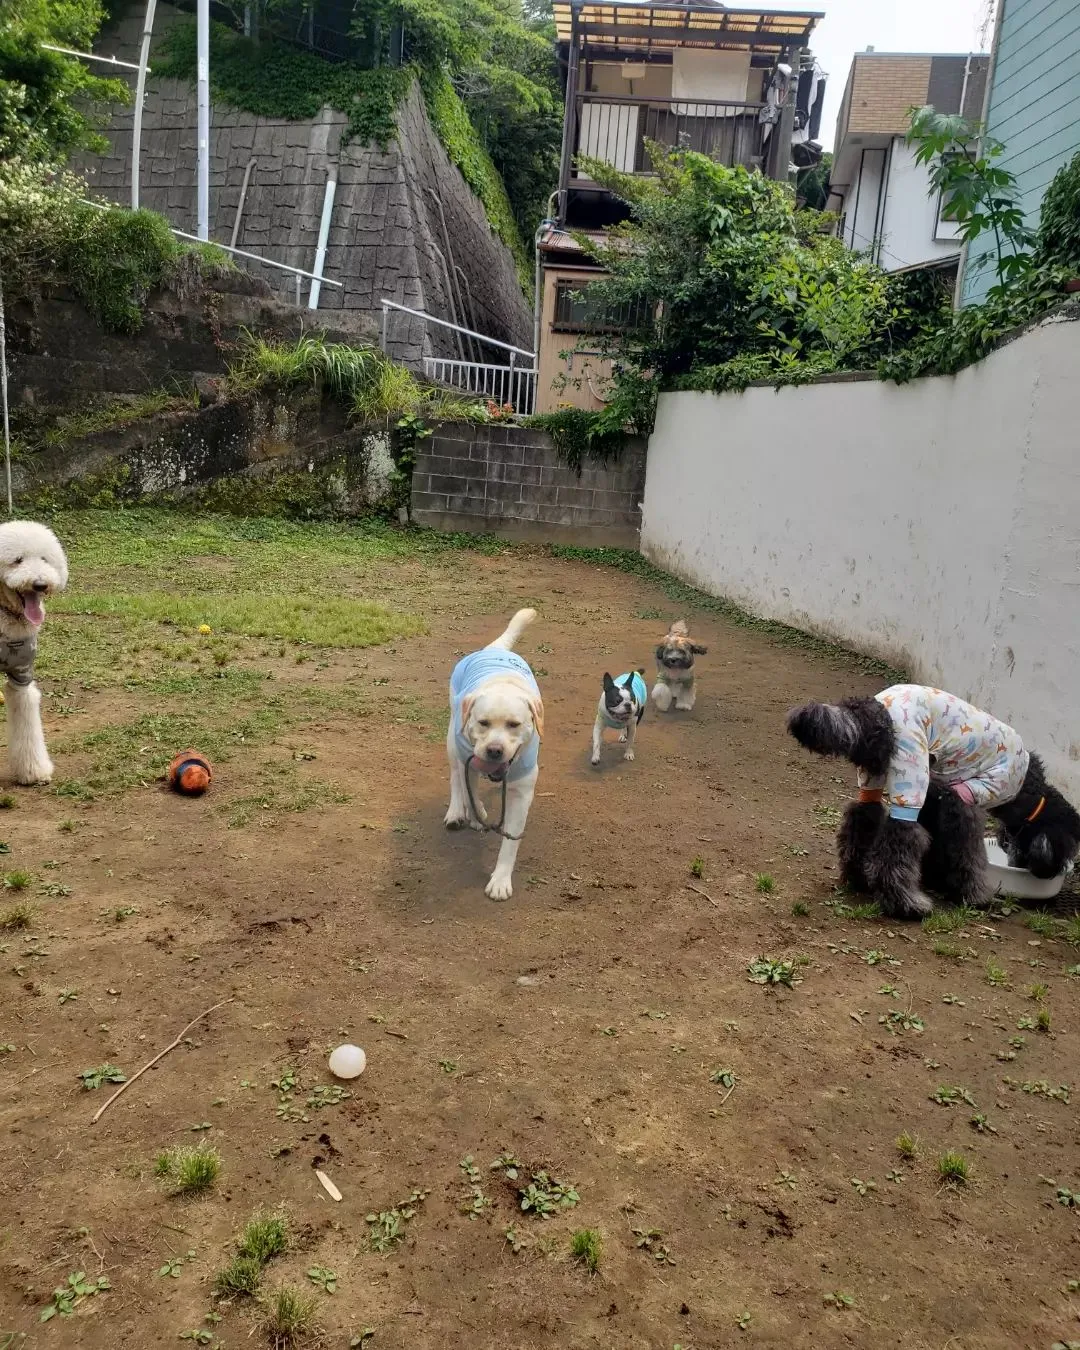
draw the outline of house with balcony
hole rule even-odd
[[[820,12],[731,9],[718,4],[657,4],[644,0],[615,0],[611,3],[556,0],[554,11],[559,57],[566,84],[560,174],[552,219],[542,223],[537,239],[539,267],[537,412],[567,405],[596,409],[603,405],[611,364],[598,349],[602,340],[641,323],[641,315],[611,312],[588,298],[590,285],[603,275],[579,240],[599,237],[628,216],[626,204],[591,178],[583,160],[594,159],[631,174],[651,174],[648,144],[698,151],[728,165],[741,165],[787,181],[794,167],[807,167],[820,159],[819,128],[826,79],[807,48]]]
[[[931,104],[939,113],[960,114],[974,122],[980,118],[990,57],[980,54],[880,53],[871,50],[854,56],[838,116],[827,208],[838,215],[837,234],[850,249],[866,253],[885,270],[892,272],[932,267],[954,281],[961,254],[959,231],[940,193],[930,193],[929,167],[916,162],[915,147],[906,143],[911,109]]]

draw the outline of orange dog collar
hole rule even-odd
[[[1026,823],[1031,823],[1035,821],[1042,812],[1046,804],[1046,797],[1042,795],[1037,805],[1032,812],[1026,819]]]
[[[868,802],[882,803],[883,800],[884,788],[859,788],[858,801],[861,803],[870,803]]]

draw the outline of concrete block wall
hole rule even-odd
[[[398,113],[399,134],[385,152],[355,142],[341,146],[345,115],[325,107],[313,121],[294,122],[259,116],[216,103],[211,111],[210,238],[230,244],[246,169],[252,165],[236,246],[294,267],[313,269],[326,183],[331,174],[337,183],[324,275],[344,285],[322,287],[318,313],[346,310],[378,316],[383,297],[531,350],[532,321],[509,250],[490,228],[483,207],[449,159],[430,125],[416,85]],[[175,228],[196,232],[196,99],[191,84],[150,76],[144,112],[140,204],[163,214]],[[130,201],[132,124],[131,109],[118,110],[106,132],[112,146],[104,156],[83,155],[75,165],[101,194],[126,206]],[[391,326],[392,355],[415,366],[424,355],[459,356],[453,334],[398,314]],[[99,48],[126,60],[137,60],[142,11],[135,8],[100,40]],[[296,303],[295,277],[245,260],[244,267],[266,279],[279,297]],[[186,16],[171,6],[159,4],[154,32],[158,35]],[[301,282],[301,301],[306,311],[309,282]]]
[[[579,475],[560,461],[548,434],[537,429],[494,425],[477,427],[456,423],[439,428],[418,450],[412,481],[411,514],[416,523],[440,529],[495,533],[509,537],[630,548],[637,548],[645,467],[645,449],[643,441],[631,439],[617,462],[607,466],[586,464]]]

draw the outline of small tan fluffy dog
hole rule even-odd
[[[656,650],[657,677],[650,697],[659,711],[666,712],[674,705],[675,709],[689,711],[694,708],[696,697],[696,682],[693,668],[695,655],[707,654],[707,648],[690,641],[686,621],[681,619],[674,622]]]
[[[447,742],[450,777],[450,802],[444,821],[447,828],[494,829],[503,839],[494,871],[485,889],[490,899],[505,900],[512,896],[512,873],[535,790],[540,740],[543,733],[543,702],[530,666],[512,650],[523,632],[536,616],[535,609],[524,609],[515,614],[503,634],[486,647],[463,658],[454,669],[450,682],[450,719]],[[504,785],[504,817],[497,826],[487,826],[485,809],[477,802],[480,819],[473,812],[466,775],[472,771]]]

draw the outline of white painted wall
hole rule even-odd
[[[955,377],[936,377],[901,386],[871,380],[729,394],[663,394],[648,455],[641,542],[645,556],[709,592],[730,597],[755,615],[776,619],[866,651],[975,702],[1019,729],[1027,744],[1041,751],[1056,782],[1080,801],[1080,445],[1077,415],[1080,321],[1048,321]]]
[[[883,214],[881,267],[890,270],[960,254],[956,222],[938,221],[938,194],[930,195],[929,167],[916,163],[915,147],[907,145],[902,137],[896,137],[892,143]]]

